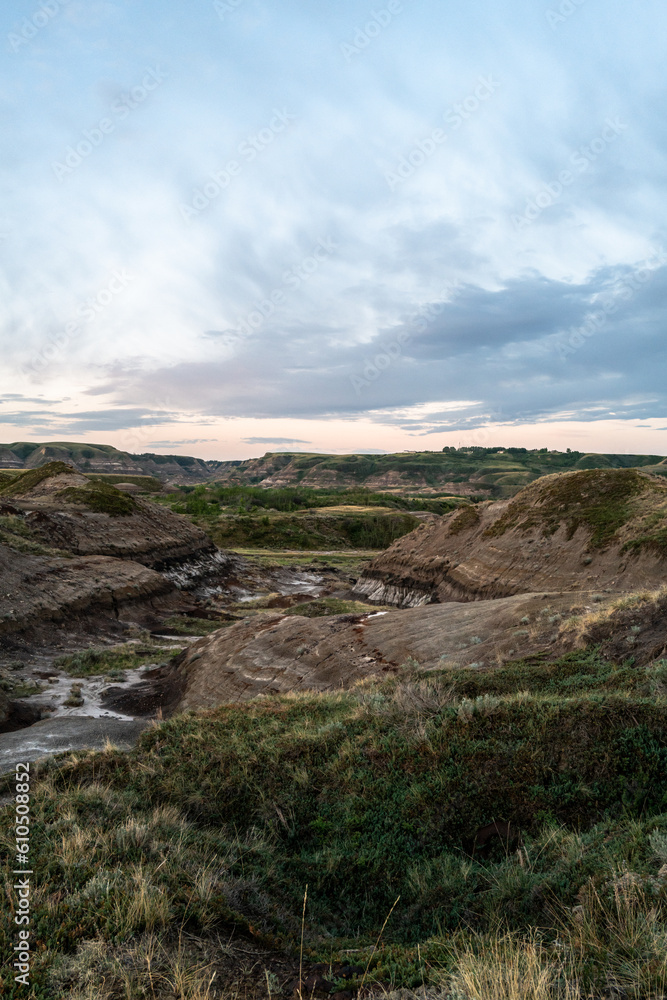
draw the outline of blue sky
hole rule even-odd
[[[1,440],[97,440],[135,451],[177,451],[221,458],[244,457],[279,448],[325,451],[435,449],[454,442],[667,453],[667,398],[664,385],[667,243],[663,58],[667,19],[655,0],[634,6],[614,0],[561,0],[557,3],[419,0],[369,4],[355,0],[202,0],[194,3],[21,0],[3,12],[0,31],[3,156],[0,169]]]

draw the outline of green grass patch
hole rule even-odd
[[[113,485],[121,483],[130,483],[139,486],[144,492],[151,493],[158,493],[162,491],[163,487],[163,483],[158,479],[152,476],[125,474],[87,473],[83,473],[90,481],[97,481]]]
[[[623,551],[638,552],[642,550],[654,552],[663,557],[667,552],[667,510],[663,509],[652,513],[644,519],[639,528],[639,532],[636,538],[629,540],[623,547]]]
[[[634,467],[654,468],[661,460],[659,456],[627,455],[585,455],[577,451],[557,452],[546,449],[462,447],[448,447],[439,452],[410,452],[382,455],[335,455],[292,453],[268,453],[262,458],[237,463],[225,473],[237,487],[250,487],[276,474],[300,485],[288,489],[301,489],[327,493],[340,489],[353,493],[364,488],[369,481],[379,482],[376,477],[386,477],[393,490],[398,486],[404,496],[420,491],[454,489],[461,483],[474,487],[482,500],[491,497],[510,496],[528,481],[549,474],[581,468],[624,469]]]
[[[524,531],[539,525],[547,535],[554,533],[563,522],[567,525],[567,538],[572,538],[579,527],[585,526],[591,533],[590,543],[591,548],[602,548],[613,540],[618,532],[633,516],[632,501],[643,493],[658,491],[659,487],[633,469],[597,469],[568,474],[541,481],[525,489],[508,507],[504,514],[484,532],[488,537],[498,537],[514,527]]]
[[[0,679],[0,688],[7,693],[12,695],[13,698],[23,698],[38,694],[44,690],[44,686],[32,681],[25,681],[5,676]]]
[[[282,551],[278,549],[260,549],[240,547],[229,547],[228,551],[239,554],[266,569],[275,569],[285,567],[295,567],[317,571],[328,568],[354,576],[359,574],[365,565],[378,554],[376,550],[340,550],[328,551],[324,554],[314,554],[312,550],[301,553],[297,551]]]
[[[55,660],[53,665],[74,677],[82,677],[107,674],[116,671],[136,669],[145,663],[153,662],[163,663],[181,650],[165,650],[163,646],[138,644],[132,646],[101,648],[95,647],[72,654],[59,657]]]
[[[432,684],[437,676],[443,684],[449,684],[458,697],[476,698],[488,695],[506,696],[529,692],[534,695],[543,695],[569,697],[592,693],[630,693],[649,698],[662,691],[667,692],[667,660],[658,660],[644,667],[635,667],[630,656],[625,664],[615,664],[601,656],[596,647],[569,653],[555,661],[550,661],[544,656],[515,661],[487,672],[465,668],[446,669],[441,672],[419,675],[424,679],[429,678]]]
[[[321,617],[330,615],[375,613],[379,610],[385,610],[359,601],[330,598],[322,598],[316,600],[295,605],[283,613],[287,615],[296,615],[311,618]]]
[[[478,510],[475,506],[470,505],[466,505],[459,510],[449,523],[449,530],[450,534],[457,534],[463,531],[472,529],[478,525],[480,518]]]
[[[311,960],[362,954],[364,967],[391,907],[400,896],[373,961],[373,977],[398,986],[455,974],[468,948],[490,955],[498,927],[515,934],[518,948],[539,929],[544,941],[569,948],[582,985],[602,990],[623,961],[645,968],[667,928],[667,785],[667,700],[644,697],[624,683],[609,692],[600,687],[611,670],[591,651],[576,662],[563,658],[550,675],[547,663],[512,665],[492,689],[476,694],[463,670],[430,677],[408,670],[392,681],[340,693],[265,699],[197,714],[187,712],[143,733],[135,752],[96,751],[43,765],[31,783],[31,867],[41,875],[33,904],[34,980],[37,998],[59,996],[47,971],[83,942],[97,938],[118,946],[147,931],[227,934],[234,928],[251,932],[268,946],[299,947],[304,889],[309,886],[305,925],[306,954]],[[496,819],[510,822],[522,835],[509,849],[498,841],[474,853],[475,831]],[[0,948],[7,963],[16,937],[9,904],[0,913]],[[14,855],[7,807],[0,856],[8,866]],[[566,692],[551,685],[576,667],[581,679]],[[3,970],[5,993],[12,1000],[21,994]]]
[[[231,624],[230,620],[212,620],[186,616],[173,616],[164,620],[163,625],[169,630],[183,636],[204,636],[212,633]]]
[[[23,472],[8,484],[0,488],[0,495],[7,496],[18,496],[23,495],[47,479],[65,473],[71,474],[76,471],[70,466],[59,461],[49,463],[38,468]]]
[[[264,548],[312,550],[349,549],[380,549],[388,547],[394,540],[413,530],[419,525],[419,520],[409,514],[389,512],[383,513],[318,513],[307,511],[290,514],[242,515],[223,515],[207,525],[207,531],[220,548]]]
[[[133,497],[118,490],[110,484],[103,482],[93,481],[89,487],[70,487],[57,494],[65,501],[86,506],[92,511],[106,514],[113,517],[130,516],[139,509],[139,505]]]
[[[72,553],[66,550],[55,548],[45,545],[33,532],[22,517],[15,515],[0,515],[0,542],[15,551],[26,554],[65,558],[71,558]]]

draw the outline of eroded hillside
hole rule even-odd
[[[371,561],[355,589],[358,594],[375,601],[409,607],[430,601],[470,601],[536,591],[632,590],[641,587],[658,587],[664,579],[667,566],[667,484],[662,478],[634,469],[574,471],[541,478],[511,499],[465,507],[459,511],[419,526]]]
[[[0,483],[0,633],[13,633],[41,621],[59,619],[86,611],[115,615],[121,605],[149,600],[173,591],[174,585],[157,570],[212,556],[215,547],[206,534],[185,518],[141,498],[130,496],[105,483],[93,482],[62,463],[51,463]]]

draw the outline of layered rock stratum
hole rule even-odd
[[[429,521],[401,538],[370,562],[355,588],[355,593],[367,600],[407,607],[433,602],[476,601],[538,591],[622,591],[659,586],[667,576],[667,483],[662,478],[634,469],[608,469],[564,473],[540,478],[510,499],[467,506],[451,514]]]
[[[509,661],[539,654],[555,658],[582,643],[603,642],[616,659],[642,651],[643,658],[661,656],[667,646],[662,586],[667,570],[667,482],[634,469],[591,470],[544,477],[521,491],[513,500],[464,507],[451,514],[424,523],[373,560],[355,587],[356,593],[386,604],[404,605],[402,610],[314,619],[273,615],[239,623],[196,643],[183,654],[174,683],[180,692],[179,708],[199,708],[301,689],[332,690],[401,669],[405,663],[428,670],[464,667],[485,671]],[[625,608],[621,595],[645,587],[662,595],[639,611],[634,597]]]
[[[91,481],[62,463],[53,463],[21,475],[0,487],[0,635],[23,630],[38,622],[61,620],[84,612],[118,616],[120,606],[159,599],[174,591],[174,583],[163,571],[178,573],[215,556],[215,547],[207,535],[185,518],[148,501],[124,493],[107,484]]]
[[[162,568],[185,558],[192,559],[213,552],[215,547],[206,534],[187,519],[145,499],[129,495],[104,482],[92,481],[61,463],[53,463],[23,475],[0,491],[0,510],[3,515],[22,520],[29,531],[45,543],[77,555],[106,555],[121,559],[129,559],[147,566]]]

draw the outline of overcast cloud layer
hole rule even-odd
[[[3,10],[1,96],[5,153],[1,165],[0,258],[2,357],[0,440],[72,438],[230,459],[275,449],[380,450],[435,448],[463,439],[532,444],[540,426],[545,444],[622,450],[624,421],[634,450],[657,453],[666,450],[665,303],[667,295],[667,206],[664,54],[667,18],[657,0],[634,6],[618,0],[514,0],[502,5],[486,0],[382,0],[374,6],[358,0],[207,0],[189,5],[167,0],[20,0]]]

